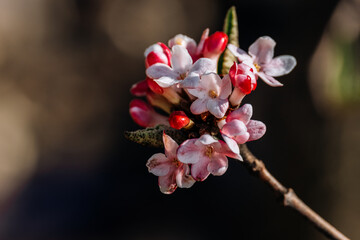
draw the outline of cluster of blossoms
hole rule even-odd
[[[147,162],[148,171],[159,177],[158,181],[161,192],[168,194],[173,192],[177,187],[184,188],[189,188],[197,181],[203,181],[211,174],[217,176],[224,174],[229,166],[227,157],[242,160],[238,145],[261,138],[266,130],[265,124],[259,121],[251,120],[253,109],[250,104],[245,104],[240,107],[242,99],[256,89],[258,76],[271,87],[283,86],[274,78],[288,73],[297,65],[294,57],[286,55],[273,58],[275,42],[271,37],[260,37],[249,48],[248,53],[232,44],[228,44],[228,36],[222,32],[216,32],[209,36],[209,30],[206,28],[198,45],[193,39],[180,34],[169,40],[168,46],[160,42],[152,45],[145,50],[146,79],[132,86],[131,93],[138,97],[146,97],[147,102],[137,99],[130,102],[130,114],[135,122],[142,127],[153,127],[160,124],[165,125],[185,133],[188,139],[183,142],[179,146],[177,142],[164,132],[163,139],[166,154],[160,153],[154,154]],[[227,47],[237,59],[238,63],[234,62],[227,75],[222,76],[217,73],[218,59]],[[155,111],[154,107],[160,111]]]

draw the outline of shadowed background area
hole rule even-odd
[[[297,57],[298,65],[291,74],[278,78],[285,86],[281,88],[272,88],[259,81],[257,90],[244,99],[254,107],[254,118],[267,124],[267,132],[262,139],[248,144],[251,150],[283,184],[294,189],[303,200],[352,239],[360,238],[358,224],[360,220],[360,190],[358,186],[360,179],[360,73],[359,68],[360,44],[360,4],[358,0],[327,1],[293,0],[258,1],[182,0],[125,1],[121,0],[65,0],[61,1],[39,0],[0,0],[0,239],[199,239],[327,239],[296,213],[280,206],[272,192],[238,163],[230,160],[228,172],[222,177],[210,176],[205,182],[197,183],[190,189],[177,189],[173,195],[163,195],[158,189],[156,177],[148,173],[145,164],[150,155],[164,150],[147,148],[127,141],[123,136],[124,131],[139,129],[129,116],[128,105],[132,97],[129,91],[132,84],[145,78],[144,49],[157,41],[165,42],[180,32],[199,41],[202,31],[208,26],[211,33],[222,29],[223,19],[228,8],[234,4],[237,8],[240,31],[240,46],[245,49],[260,36],[269,35],[277,42],[275,55],[289,54]]]

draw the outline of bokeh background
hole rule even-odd
[[[240,239],[326,239],[293,210],[282,208],[271,191],[259,180],[249,175],[242,165],[232,161],[226,174],[221,177],[211,177],[187,190],[179,189],[170,196],[159,193],[156,177],[148,173],[145,164],[148,158],[159,150],[139,146],[124,139],[123,131],[138,129],[128,114],[128,105],[132,97],[128,91],[132,84],[145,78],[143,52],[146,47],[158,41],[164,42],[180,32],[198,40],[206,26],[213,32],[221,30],[226,10],[234,4],[237,8],[240,30],[240,46],[245,49],[260,36],[269,35],[277,41],[275,55],[289,54],[297,57],[298,65],[292,73],[278,79],[286,85],[281,88],[270,88],[260,81],[257,90],[245,99],[254,106],[254,118],[265,122],[269,129],[261,140],[249,144],[249,148],[264,161],[270,171],[288,187],[292,187],[303,200],[352,239],[360,239],[360,69],[360,4],[359,0],[284,0],[232,1],[210,0],[139,0],[135,1],[115,0],[30,0],[0,0],[0,239],[10,240],[35,239]]]

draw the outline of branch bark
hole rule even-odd
[[[247,147],[246,144],[240,144],[240,152],[242,156],[244,161],[242,162],[249,170],[253,174],[258,177],[263,181],[277,194],[282,197],[283,201],[282,203],[284,207],[289,207],[293,209],[299,213],[312,223],[313,225],[330,239],[343,240],[350,240],[346,236],[339,231],[333,226],[325,220],[308,206],[296,195],[293,189],[287,188],[280,183],[266,168],[263,162],[255,157]]]

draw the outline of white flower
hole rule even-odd
[[[274,87],[283,86],[283,85],[275,79],[273,77],[281,76],[289,73],[296,65],[296,59],[292,56],[288,55],[284,55],[273,58],[274,54],[274,48],[276,43],[271,37],[265,36],[257,39],[249,48],[249,55],[243,50],[231,44],[228,45],[228,49],[237,57],[239,61],[248,65],[254,69],[254,73],[260,77],[263,81],[269,85]]]

